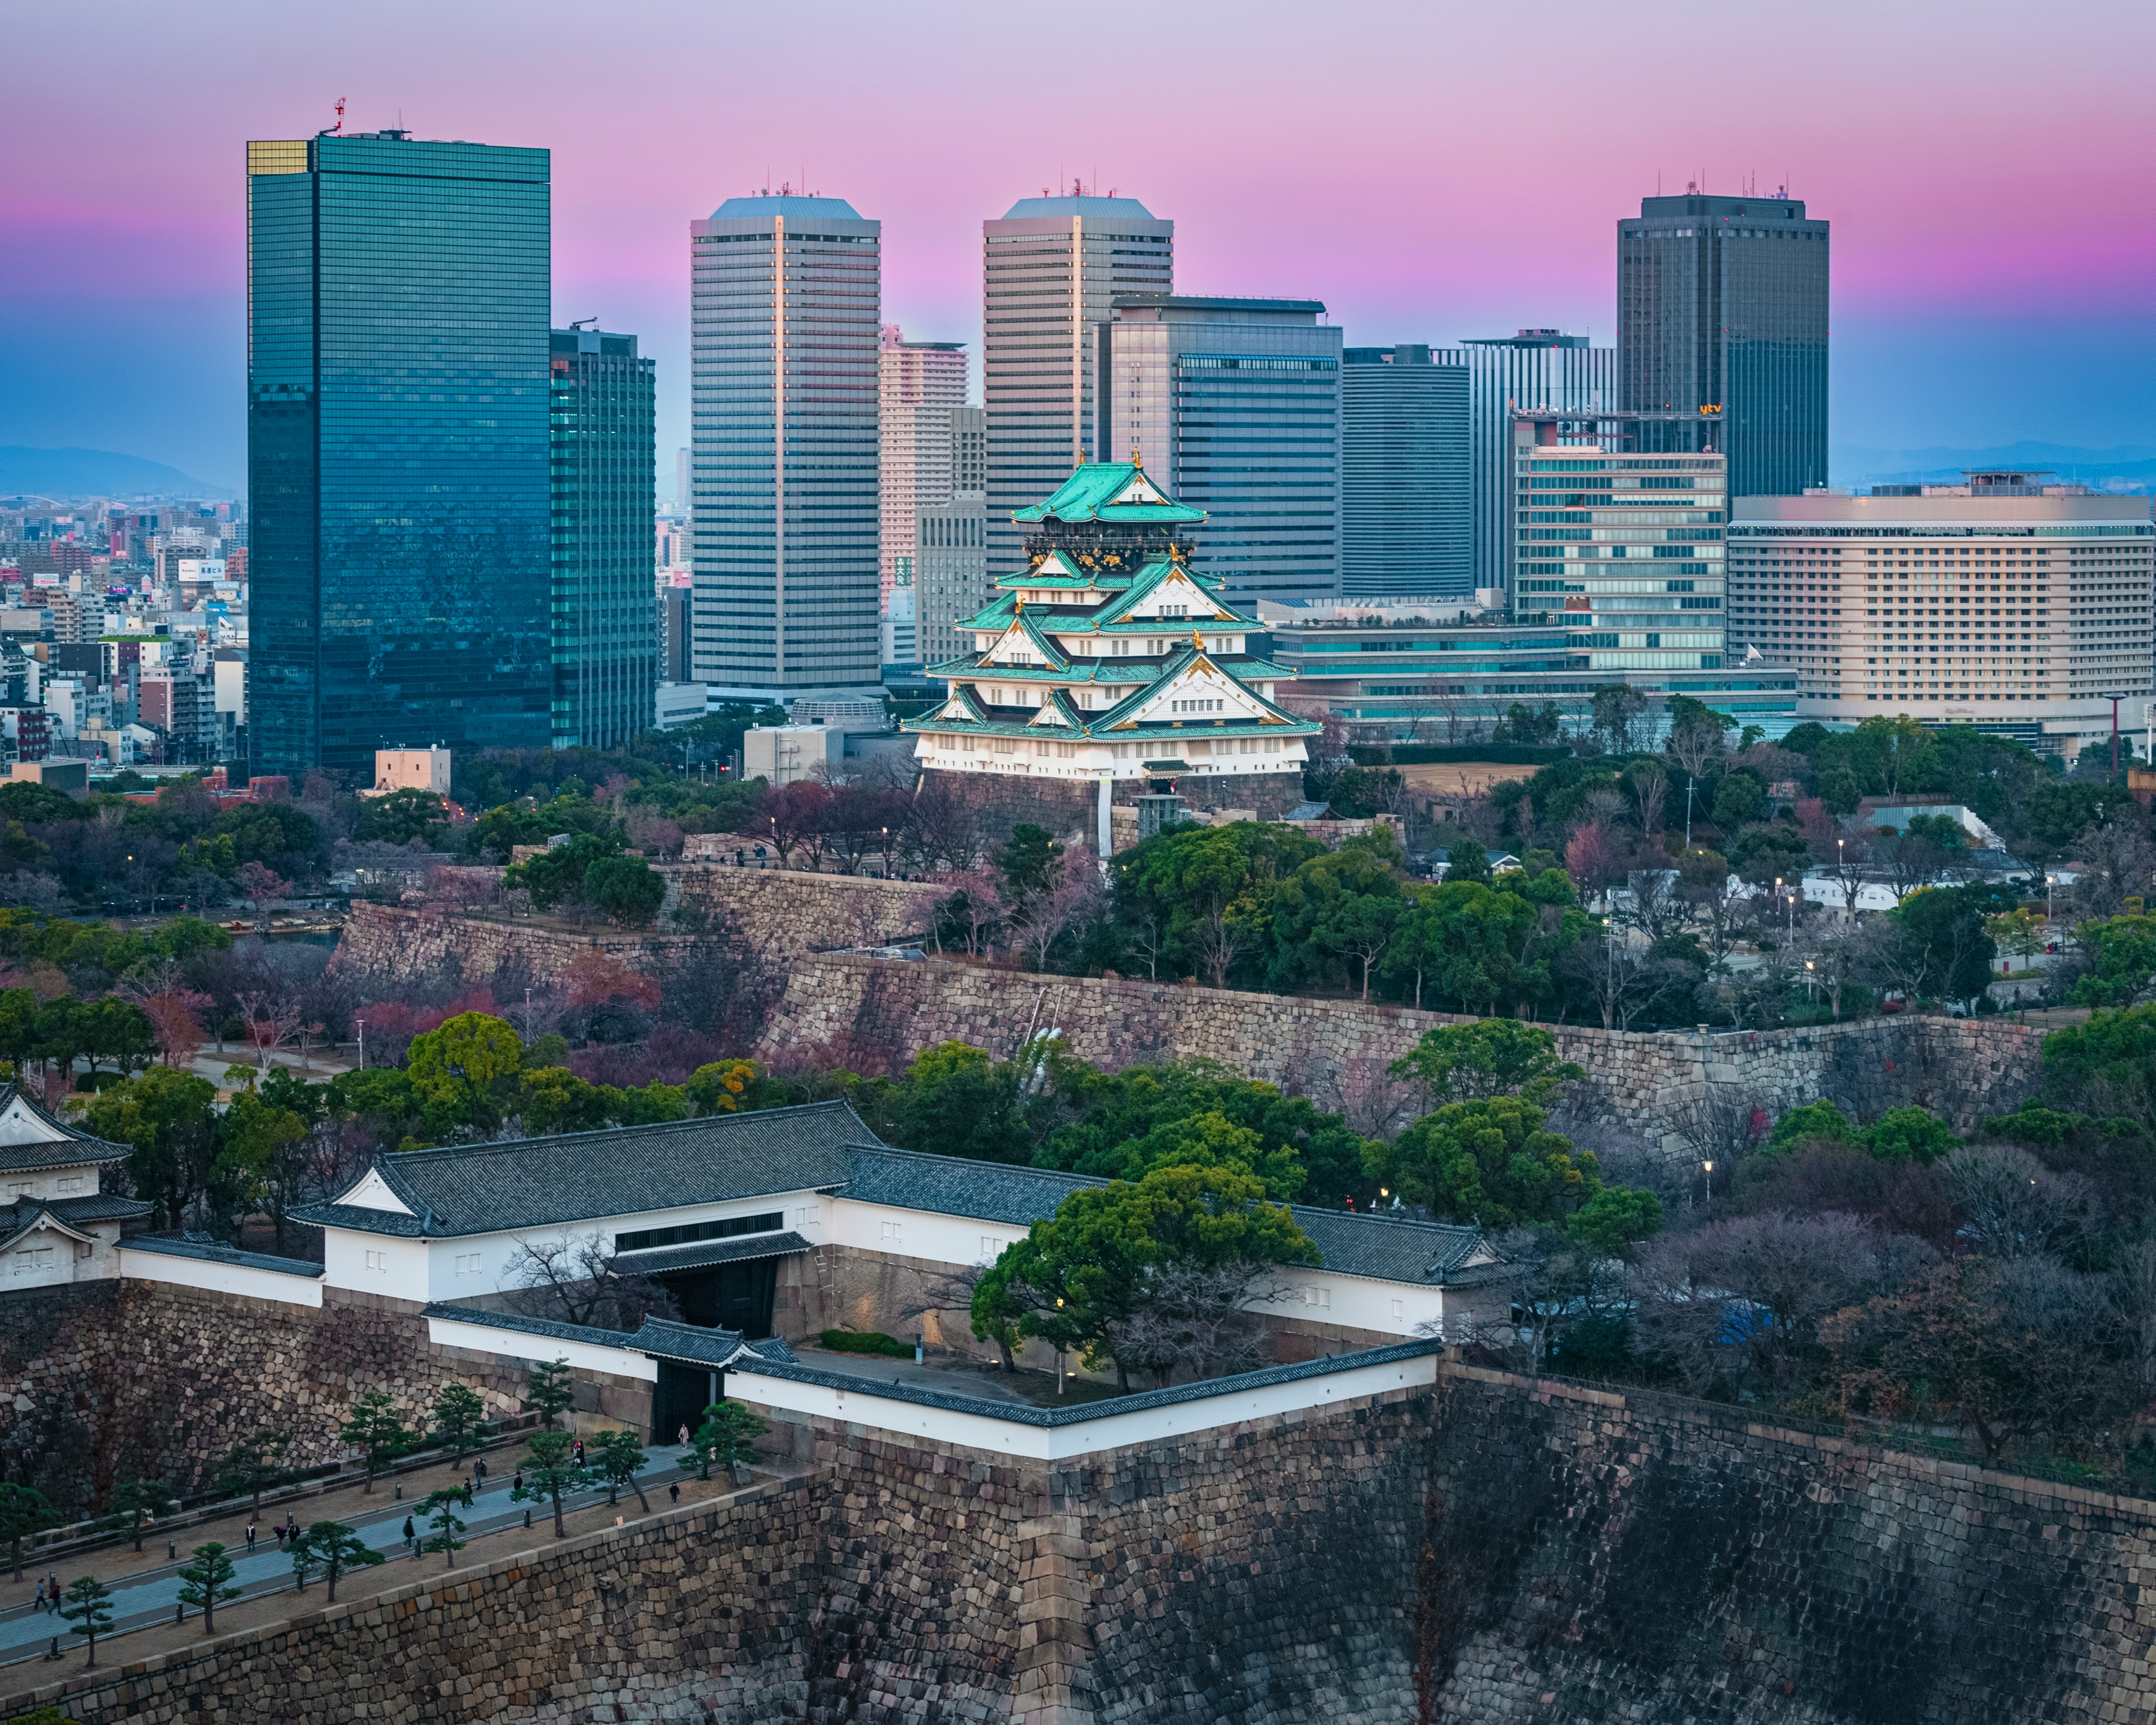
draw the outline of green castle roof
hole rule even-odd
[[[1014,522],[1033,523],[1051,520],[1137,524],[1199,524],[1205,520],[1204,512],[1175,502],[1135,463],[1091,463],[1080,465],[1056,491],[1045,501],[1014,511]],[[1132,501],[1122,501],[1134,491],[1140,495]]]

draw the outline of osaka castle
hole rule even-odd
[[[1275,704],[1276,688],[1293,673],[1246,651],[1246,636],[1260,626],[1224,603],[1221,582],[1190,567],[1190,542],[1205,515],[1173,501],[1133,462],[1081,465],[1051,497],[1012,516],[1027,531],[1024,568],[997,578],[995,598],[957,629],[972,635],[973,652],[928,669],[948,687],[940,707],[903,726],[919,735],[918,764],[944,771],[1096,784],[1101,854],[1108,854],[1109,809],[1117,783],[1153,779],[1301,773],[1318,723],[1293,716]]]

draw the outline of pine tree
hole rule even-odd
[[[60,1524],[60,1517],[44,1495],[34,1488],[11,1482],[0,1482],[0,1538],[8,1546],[15,1581],[21,1582],[26,1548],[33,1543],[36,1534]]]
[[[413,1434],[403,1424],[387,1392],[372,1388],[360,1394],[337,1435],[347,1445],[362,1452],[366,1478],[364,1491],[370,1494],[374,1479],[381,1466],[408,1451],[413,1443]]]
[[[111,1529],[126,1529],[131,1533],[135,1552],[141,1553],[145,1528],[157,1517],[177,1512],[181,1506],[178,1499],[162,1481],[133,1479],[121,1481],[114,1487],[105,1525]]]
[[[484,1442],[485,1407],[481,1397],[464,1384],[449,1384],[439,1391],[432,1405],[435,1437],[459,1459]]]
[[[600,1432],[591,1448],[597,1470],[608,1483],[609,1507],[618,1503],[619,1488],[625,1483],[636,1491],[642,1510],[648,1514],[650,1507],[637,1475],[646,1462],[646,1455],[634,1432],[625,1430]]]
[[[311,1523],[295,1537],[293,1546],[295,1568],[300,1568],[302,1549],[309,1568],[318,1568],[326,1578],[328,1602],[334,1603],[338,1579],[355,1568],[378,1565],[385,1561],[383,1554],[369,1546],[362,1536],[343,1523],[331,1519]]]
[[[71,1624],[71,1633],[86,1636],[88,1654],[86,1664],[95,1666],[96,1637],[110,1633],[114,1625],[110,1607],[111,1590],[95,1577],[85,1576],[70,1584],[63,1597],[59,1614]]]
[[[427,1525],[438,1530],[424,1540],[422,1549],[444,1553],[446,1567],[454,1567],[454,1553],[468,1543],[456,1537],[466,1530],[466,1523],[454,1512],[462,1501],[461,1489],[443,1489],[432,1491],[422,1507],[428,1517]]]
[[[262,1491],[287,1482],[293,1476],[286,1460],[292,1440],[290,1434],[259,1426],[230,1447],[224,1455],[219,1481],[227,1490],[248,1492],[250,1501],[250,1517],[259,1518]]]
[[[234,1584],[234,1567],[222,1543],[212,1541],[192,1549],[190,1563],[177,1571],[181,1585],[177,1596],[183,1605],[199,1606],[203,1613],[204,1634],[214,1635],[214,1611],[217,1604],[239,1598],[243,1590]]]
[[[558,1416],[571,1410],[574,1405],[574,1391],[566,1357],[547,1363],[536,1363],[531,1368],[524,1404],[526,1410],[539,1414],[542,1427],[552,1429]]]
[[[527,1452],[521,1466],[524,1482],[512,1489],[513,1500],[551,1504],[556,1538],[566,1537],[562,1517],[562,1498],[592,1484],[592,1470],[575,1465],[572,1454],[572,1440],[567,1433],[543,1428],[531,1435]]]

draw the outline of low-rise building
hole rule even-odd
[[[124,1227],[151,1214],[152,1204],[103,1189],[111,1172],[131,1153],[129,1147],[95,1138],[54,1118],[16,1086],[0,1086],[0,1184],[7,1200],[0,1208],[0,1291],[42,1287],[110,1278],[121,1274],[118,1251]]]

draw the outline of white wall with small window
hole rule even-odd
[[[323,1277],[267,1271],[250,1266],[223,1263],[133,1247],[123,1243],[118,1254],[122,1277],[212,1291],[286,1305],[317,1308],[322,1305]]]

